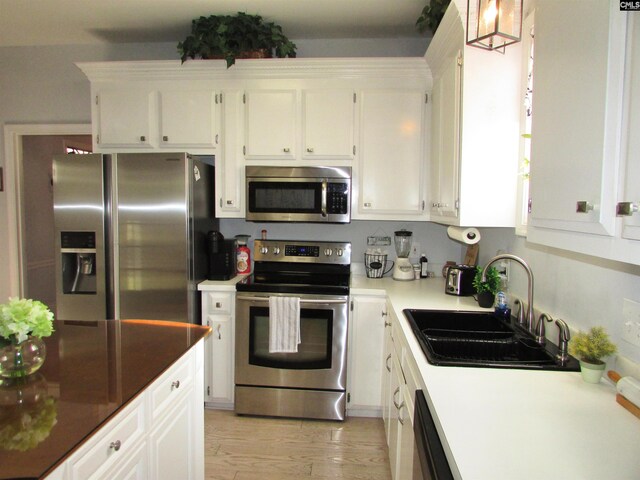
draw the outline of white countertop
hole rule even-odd
[[[235,292],[235,287],[238,282],[250,274],[241,274],[243,275],[238,275],[233,278],[229,280],[223,281],[219,281],[205,280],[198,284],[198,290],[203,291],[231,291]]]
[[[404,282],[394,281],[389,278],[371,279],[361,276],[352,276],[351,294],[387,294],[421,374],[427,399],[436,423],[440,427],[443,444],[455,475],[465,480],[532,479],[640,479],[640,420],[615,402],[615,387],[605,379],[598,386],[583,382],[579,373],[482,368],[440,367],[428,364],[402,312],[406,308],[481,310],[472,297],[456,297],[444,294],[444,278]]]

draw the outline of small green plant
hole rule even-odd
[[[272,22],[265,22],[260,15],[253,15],[238,11],[237,15],[213,15],[192,20],[191,35],[177,45],[183,63],[189,58],[201,58],[205,59],[220,58],[227,60],[227,69],[234,64],[236,59],[249,52],[264,52],[264,57],[270,57],[274,55],[280,58],[289,57],[296,57],[296,45],[290,41],[283,33],[282,28]]]
[[[431,30],[434,34],[444,15],[446,10],[450,3],[450,0],[431,0],[425,6],[422,11],[416,22],[416,28],[422,33],[427,30]]]
[[[569,343],[569,352],[576,357],[589,363],[600,364],[604,363],[601,359],[617,352],[617,346],[611,342],[608,335],[603,327],[593,327],[587,333],[581,332],[574,336]]]
[[[26,299],[10,298],[8,303],[0,304],[0,343],[5,343],[19,344],[26,340],[29,335],[40,338],[50,336],[53,331],[53,322],[54,314],[41,302],[36,300]]]
[[[500,290],[501,282],[501,278],[496,268],[490,266],[487,270],[486,277],[484,283],[482,280],[482,268],[477,268],[475,276],[473,281],[473,285],[477,293],[488,292],[492,293],[494,295]]]

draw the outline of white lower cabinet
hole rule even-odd
[[[408,480],[412,479],[414,442],[413,424],[414,416],[414,397],[418,384],[417,368],[414,364],[409,348],[405,344],[396,319],[392,318],[386,328],[385,343],[385,362],[382,379],[383,387],[383,416],[387,438],[391,473],[393,480]]]
[[[55,480],[120,479],[146,479],[150,478],[172,480],[177,478],[198,480],[204,478],[204,419],[202,385],[204,355],[201,341],[177,361],[173,366],[91,437],[61,465],[46,478]]]
[[[382,370],[383,366],[381,361],[383,350],[384,328],[387,313],[386,296],[364,296],[353,296],[351,300],[351,310],[349,332],[347,390],[348,394],[347,412],[353,416],[379,416],[382,406],[381,390]]]
[[[202,324],[211,327],[212,333],[205,341],[205,373],[204,392],[205,402],[209,405],[225,408],[232,408],[234,400],[234,329],[235,307],[235,291],[202,291]]]

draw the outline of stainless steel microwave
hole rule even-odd
[[[351,167],[274,167],[246,166],[246,220],[258,222],[297,222],[320,223],[351,223]]]

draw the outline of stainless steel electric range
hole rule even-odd
[[[241,414],[344,420],[346,406],[346,369],[348,302],[351,255],[351,244],[347,242],[327,242],[272,240],[256,240],[254,244],[254,273],[237,284],[235,356],[235,412]],[[270,351],[270,297],[288,297],[299,300],[299,323],[300,341],[295,352],[282,352]]]

